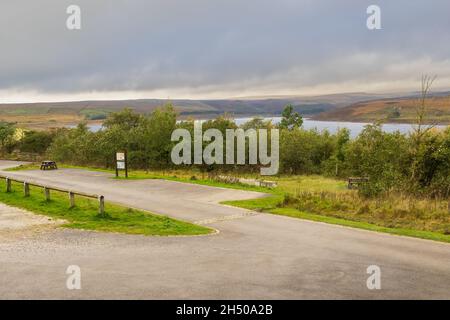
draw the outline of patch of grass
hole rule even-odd
[[[284,208],[293,208],[303,212],[307,212],[354,221],[366,222],[383,227],[394,228],[401,228],[413,230],[436,232],[442,234],[450,234],[450,215],[448,211],[448,202],[443,200],[419,199],[399,194],[391,194],[384,197],[378,197],[374,199],[361,197],[357,192],[348,193],[316,192],[301,191],[293,195],[286,195],[279,207]]]
[[[332,224],[356,228],[372,231],[419,238],[450,243],[450,235],[448,235],[436,232],[410,229],[404,228],[392,228],[378,225],[364,221],[351,220],[348,218],[341,218],[323,214],[317,214],[287,207],[279,207],[283,200],[283,196],[280,194],[273,194],[272,196],[264,198],[248,200],[230,201],[222,202],[225,204],[239,207],[251,210],[286,216],[290,217]]]
[[[339,225],[373,231],[438,241],[450,243],[450,234],[447,233],[450,228],[448,223],[449,215],[441,212],[428,212],[423,216],[411,211],[400,212],[394,211],[391,217],[388,211],[383,211],[380,203],[380,212],[376,215],[370,211],[366,211],[363,204],[356,213],[351,207],[344,207],[341,202],[343,198],[352,197],[351,193],[343,192],[334,194],[337,198],[332,201],[320,200],[321,194],[309,201],[303,198],[298,201],[289,201],[286,204],[286,198],[296,198],[286,193],[277,189],[270,197],[249,200],[229,201],[224,202],[224,204],[235,206],[251,210],[286,216],[308,220]],[[377,201],[375,199],[367,208],[373,207]],[[351,203],[356,206],[359,203],[355,200]],[[391,205],[394,205],[391,199]]]
[[[269,212],[274,209],[278,207],[278,206],[283,200],[283,194],[273,192],[270,196],[262,198],[246,200],[225,201],[221,203],[224,204],[238,207],[260,212]]]
[[[13,171],[31,170],[35,170],[40,168],[40,165],[35,163],[31,163],[29,164],[23,164],[18,166],[5,169],[2,171],[8,171],[15,172]]]
[[[282,176],[273,180],[278,182],[279,188],[283,191],[287,193],[293,193],[302,191],[319,192],[323,191],[345,193],[349,192],[347,188],[347,182],[342,180],[338,180],[317,175],[311,175],[307,176]]]
[[[450,243],[450,235],[447,235],[435,232],[416,230],[401,228],[392,228],[380,226],[362,221],[355,221],[344,219],[305,212],[291,208],[277,208],[269,210],[270,213],[280,215],[320,222],[356,228],[372,231],[419,238],[444,242]]]
[[[308,220],[339,225],[392,234],[446,242],[450,242],[450,232],[449,215],[446,208],[446,203],[437,203],[432,200],[403,199],[399,197],[394,197],[387,199],[364,200],[359,197],[356,191],[347,189],[344,181],[318,176],[284,176],[271,178],[278,182],[278,187],[270,191],[271,196],[252,200],[226,201],[224,204],[240,207],[246,209]]]
[[[36,107],[36,106],[32,108],[19,108],[15,107],[15,108],[2,109],[0,112],[5,114],[12,115],[31,115],[46,114],[50,111],[48,107]]]
[[[109,232],[117,232],[131,234],[154,235],[164,236],[173,235],[200,235],[212,233],[211,229],[201,226],[153,214],[139,210],[131,209],[106,202],[105,207],[106,216],[100,216],[98,213],[98,204],[96,200],[81,197],[81,196],[76,197],[76,206],[73,208],[69,208],[68,198],[67,194],[55,191],[51,191],[51,200],[47,202],[44,196],[42,188],[34,187],[30,187],[31,197],[23,197],[22,184],[16,183],[12,183],[13,191],[9,193],[5,193],[5,186],[1,186],[0,195],[0,201],[9,205],[25,209],[35,213],[51,217],[57,219],[63,219],[68,222],[62,226],[71,228]]]

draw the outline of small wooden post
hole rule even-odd
[[[30,195],[29,183],[25,182],[23,183],[24,189],[24,195],[25,197],[29,197]]]
[[[102,195],[98,197],[99,205],[99,213],[100,215],[104,215],[105,211],[104,210],[104,195],[103,197]]]
[[[75,206],[75,194],[73,192],[69,191],[69,196],[70,208],[76,207]]]
[[[46,201],[50,201],[50,189],[46,187],[44,187],[44,193],[46,200]]]
[[[127,150],[124,151],[125,155],[125,177],[128,178],[128,161]]]
[[[12,191],[11,184],[11,180],[10,178],[6,178],[6,192],[8,192],[8,193]]]

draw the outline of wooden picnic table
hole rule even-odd
[[[42,161],[40,168],[40,170],[51,170],[58,169],[55,161],[50,161],[46,160],[48,161]]]

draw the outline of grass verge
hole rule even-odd
[[[35,213],[51,217],[57,219],[63,219],[68,222],[62,227],[107,232],[117,232],[129,234],[154,235],[162,236],[177,235],[200,235],[212,233],[212,229],[177,220],[167,217],[153,214],[138,210],[127,208],[106,202],[105,209],[106,215],[101,217],[98,213],[98,205],[97,201],[81,197],[76,197],[76,206],[69,209],[68,198],[67,194],[55,191],[51,191],[51,200],[47,202],[44,196],[42,188],[34,187],[30,187],[31,197],[23,197],[22,184],[16,183],[12,183],[13,189],[10,193],[5,193],[5,186],[1,186],[0,195],[0,202],[13,206],[28,210]]]
[[[440,233],[428,231],[414,230],[402,228],[392,228],[380,226],[361,221],[355,221],[337,218],[335,217],[313,214],[290,208],[276,208],[269,211],[273,214],[282,215],[297,218],[326,223],[362,229],[372,231],[387,233],[397,235],[413,237],[444,242],[450,243],[450,235],[445,235]]]
[[[316,214],[298,210],[294,208],[282,208],[278,207],[283,200],[283,195],[274,193],[272,196],[265,198],[248,200],[230,201],[223,202],[223,204],[239,207],[251,210],[265,212],[277,215],[281,215],[296,218],[320,222],[373,231],[397,235],[406,236],[424,239],[450,243],[450,235],[447,235],[435,232],[402,228],[392,228],[381,226],[363,221],[359,221],[344,219],[326,215]]]

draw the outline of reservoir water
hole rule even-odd
[[[303,124],[303,129],[316,129],[319,131],[327,130],[331,133],[335,133],[341,128],[349,128],[351,137],[356,137],[363,130],[366,125],[371,123],[353,122],[327,121],[323,121],[313,120],[305,118]],[[412,124],[387,123],[382,125],[382,129],[386,132],[392,133],[398,131],[402,133],[409,133],[412,129]],[[240,125],[252,119],[253,118],[235,118],[236,124]],[[281,117],[274,117],[272,118],[264,118],[267,119],[271,119],[274,124],[281,122]],[[443,128],[446,126],[437,126]]]
[[[351,137],[356,137],[364,128],[364,127],[370,123],[350,122],[328,121],[320,121],[304,118],[303,128],[308,129],[316,129],[319,131],[327,130],[331,133],[335,133],[339,128],[348,128],[350,131]],[[409,133],[412,129],[412,124],[400,124],[388,123],[382,125],[383,131],[393,133],[391,132],[399,131],[402,133]],[[236,125],[240,125],[252,119],[252,117],[247,117],[243,118],[235,118]],[[89,125],[90,130],[94,132],[100,130],[102,126],[99,124]],[[271,120],[275,124],[279,123],[282,117],[267,117],[263,120]],[[446,126],[437,126],[443,128]]]

